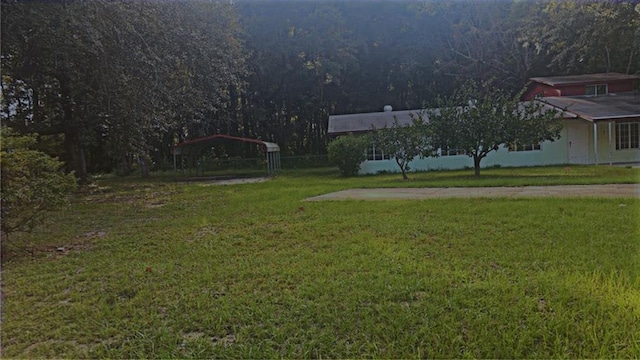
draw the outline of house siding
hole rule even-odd
[[[562,130],[560,140],[541,142],[541,150],[513,152],[503,147],[488,154],[481,162],[481,167],[485,168],[494,166],[507,167],[518,167],[575,164],[595,164],[596,156],[594,150],[593,123],[580,119],[566,119]],[[640,162],[640,149],[615,150],[615,123],[612,122],[611,143],[609,143],[608,122],[597,123],[598,143],[598,151],[597,156],[598,164]],[[412,171],[449,170],[473,168],[473,159],[466,155],[450,156],[415,158],[409,165]],[[395,160],[366,161],[361,165],[360,174],[373,174],[383,172],[400,172]],[[570,143],[570,139],[580,139],[580,144]]]
[[[556,88],[549,85],[538,83],[533,83],[530,88],[522,98],[522,100],[528,101],[540,95],[544,97],[553,96],[560,96],[562,95],[560,90]]]
[[[548,141],[541,144],[541,150],[525,151],[514,152],[502,147],[496,151],[489,153],[481,162],[481,167],[491,167],[493,166],[510,167],[534,166],[567,164],[567,146],[564,134],[567,130],[563,129],[563,135],[560,139],[553,142]],[[410,164],[411,171],[449,170],[469,168],[473,168],[473,159],[466,155],[415,158]],[[400,172],[395,160],[391,160],[370,161],[366,161],[361,165],[360,174],[373,174],[381,172]]]

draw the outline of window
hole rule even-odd
[[[441,148],[438,150],[440,156],[449,156],[462,155],[466,155],[466,151],[463,149],[442,148]]]
[[[541,150],[541,146],[539,143],[535,144],[523,144],[511,143],[513,144],[509,144],[509,151],[512,152],[528,151]]]
[[[608,88],[606,84],[599,84],[595,85],[587,85],[585,91],[585,95],[593,95],[591,96],[606,95],[608,92]]]
[[[389,154],[385,154],[383,150],[379,148],[376,148],[376,144],[372,144],[367,150],[367,160],[370,161],[389,160],[390,158]]]
[[[636,149],[640,148],[640,122],[628,122],[624,123],[616,123],[616,150],[631,149]]]

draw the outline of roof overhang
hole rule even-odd
[[[530,79],[531,81],[553,86],[587,85],[589,84],[608,83],[621,81],[640,80],[640,75],[633,75],[617,73],[597,73],[595,74],[574,75],[566,76],[536,77]]]
[[[274,152],[279,152],[281,148],[277,144],[256,139],[239,137],[228,135],[218,134],[186,141],[178,144],[173,147],[173,153],[179,155],[187,152],[191,152],[191,150],[199,151],[204,148],[209,147],[226,140],[230,140],[254,143],[262,146],[265,153]]]
[[[540,100],[552,106],[574,114],[579,117],[593,122],[613,120],[618,121],[636,119],[640,118],[640,94],[627,93],[625,94],[611,94],[603,96],[549,97],[540,98]]]

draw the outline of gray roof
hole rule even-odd
[[[354,114],[330,115],[328,123],[328,135],[339,135],[343,134],[369,132],[374,128],[379,129],[392,126],[396,117],[400,125],[412,124],[413,119],[412,114],[414,118],[421,114],[423,121],[428,122],[428,116],[425,109],[417,109],[415,110],[410,110],[386,112],[358,113]],[[565,118],[576,118],[574,114],[565,112],[561,115]],[[554,109],[551,105],[544,104],[543,111]],[[440,110],[435,109],[436,113]]]
[[[623,119],[640,118],[640,94],[627,93],[629,94],[611,94],[603,96],[549,97],[540,98],[541,100],[549,104],[575,114],[580,117],[591,121]]]
[[[579,75],[563,76],[537,77],[531,78],[529,80],[553,86],[563,85],[590,84],[605,83],[617,81],[636,80],[640,80],[640,75],[632,75],[617,73],[598,73],[596,74],[589,74]]]
[[[411,124],[414,118],[420,115],[426,120],[426,115],[423,110],[411,110],[380,112],[333,115],[329,116],[328,129],[328,133],[333,135],[371,131],[374,127],[381,130],[384,126],[390,127],[394,124],[394,119],[397,119],[400,125]]]

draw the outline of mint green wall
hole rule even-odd
[[[481,162],[481,167],[489,167],[498,165],[503,167],[526,166],[534,166],[560,164],[567,164],[567,146],[564,136],[553,142],[545,142],[541,144],[541,150],[517,152],[511,152],[507,149],[502,147],[498,150],[490,153]],[[411,171],[445,170],[450,169],[461,169],[466,167],[473,168],[473,159],[465,155],[457,155],[453,156],[430,157],[421,159],[419,158],[414,159],[410,164]],[[371,174],[384,171],[389,172],[398,172],[399,168],[394,160],[383,160],[381,161],[367,161],[362,164],[360,173],[365,174]]]
[[[565,125],[561,133],[561,138],[553,142],[545,142],[541,144],[541,150],[518,152],[509,152],[507,148],[502,148],[487,155],[481,162],[481,167],[501,166],[506,167],[555,165],[575,163],[595,164],[594,140],[593,135],[593,123],[582,119],[565,120]],[[615,150],[615,124],[612,122],[611,145],[611,153],[609,149],[608,123],[604,122],[597,125],[598,138],[597,155],[599,164],[630,162],[640,162],[640,149],[628,150]],[[410,164],[411,171],[418,171],[473,168],[473,159],[465,155],[432,158],[414,159]],[[366,161],[361,166],[360,174],[374,174],[380,172],[400,172],[395,160],[384,160],[382,161]],[[570,151],[569,139],[573,139],[572,148]]]

